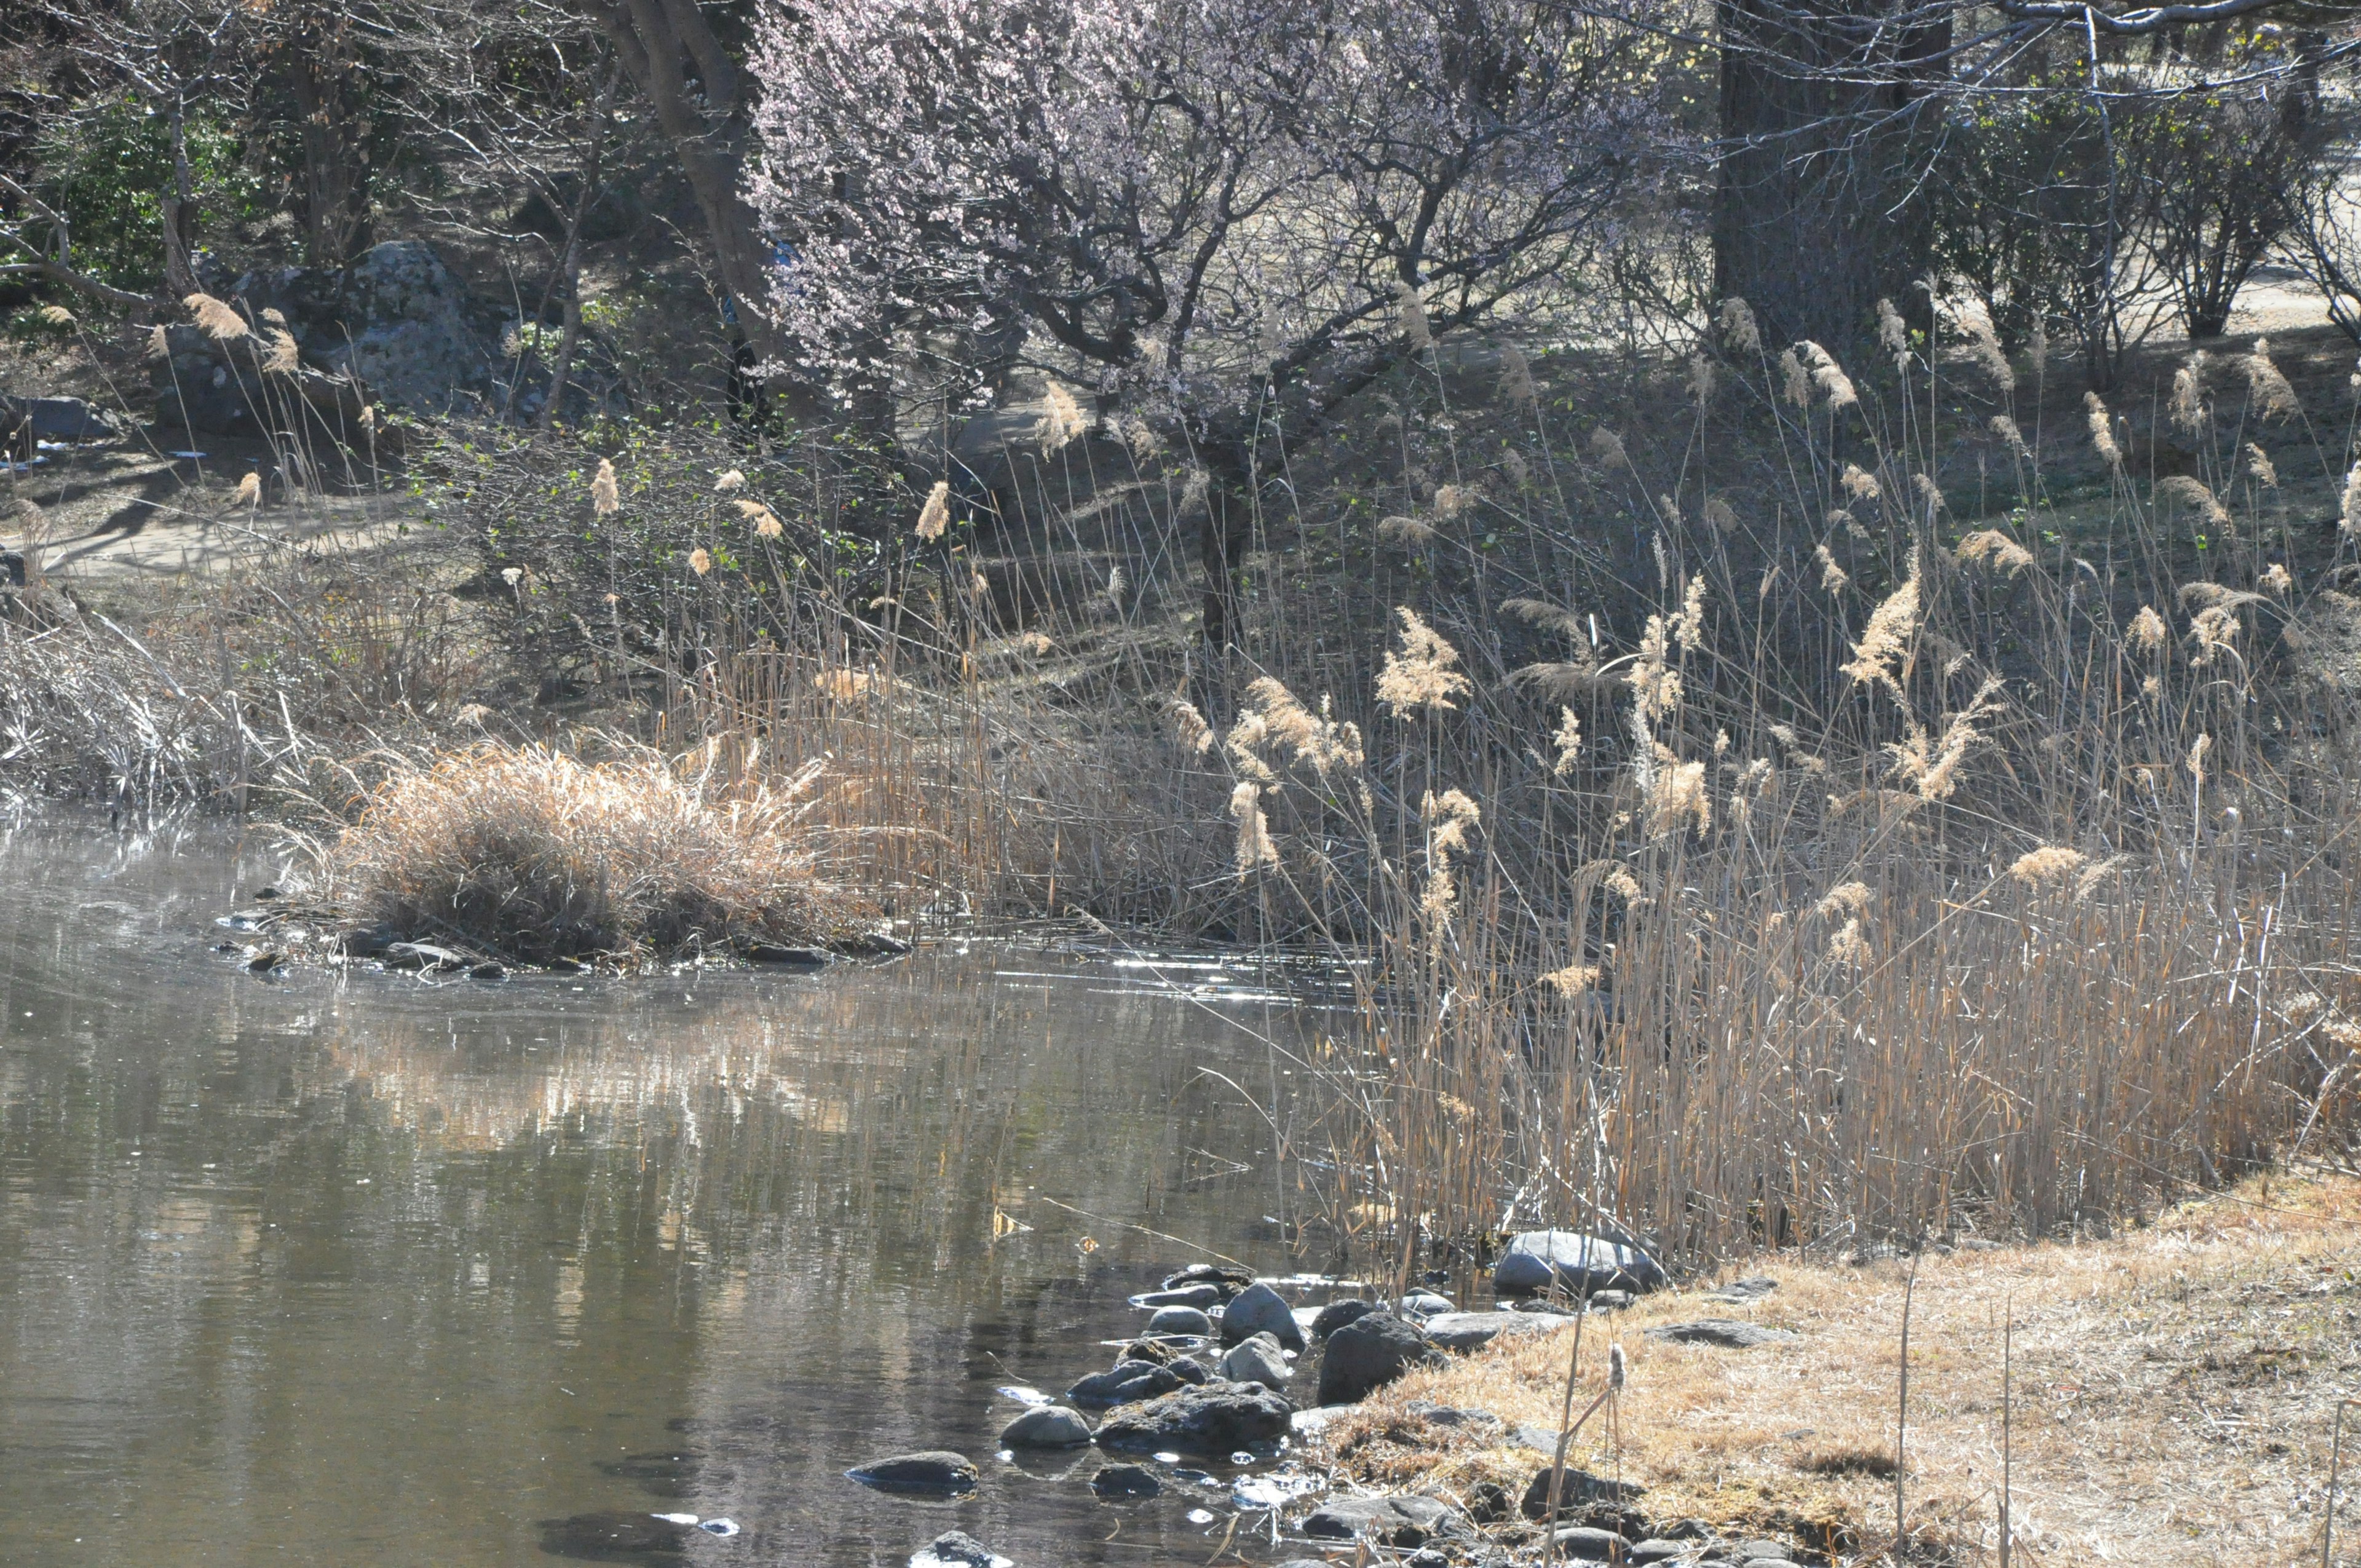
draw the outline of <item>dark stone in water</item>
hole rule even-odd
[[[1125,1361],[1109,1371],[1085,1376],[1065,1391],[1068,1402],[1082,1409],[1101,1409],[1151,1398],[1183,1387],[1183,1378],[1170,1366],[1142,1361]]]
[[[1268,1286],[1255,1282],[1245,1288],[1226,1305],[1222,1321],[1222,1334],[1224,1344],[1238,1344],[1258,1332],[1268,1332],[1285,1347],[1301,1351],[1305,1345],[1303,1334],[1288,1302]]]
[[[1093,1491],[1102,1500],[1138,1500],[1158,1496],[1163,1489],[1161,1482],[1144,1465],[1125,1464],[1103,1467],[1093,1477],[1091,1484]]]
[[[1188,1265],[1167,1277],[1162,1283],[1162,1288],[1172,1289],[1197,1284],[1211,1283],[1222,1288],[1225,1297],[1235,1293],[1254,1281],[1250,1271],[1233,1266],[1204,1263]]]
[[[266,950],[251,958],[245,967],[253,973],[266,973],[280,966],[284,960],[284,955],[275,950]]]
[[[1370,1392],[1395,1380],[1412,1368],[1440,1360],[1442,1354],[1430,1345],[1416,1327],[1389,1313],[1373,1310],[1331,1334],[1323,1357],[1317,1398],[1322,1405],[1355,1403]]]
[[[586,972],[587,966],[572,959],[557,958],[550,960],[546,966],[549,972],[563,975],[571,975]]]
[[[1099,1428],[1098,1440],[1103,1449],[1152,1452],[1165,1450],[1224,1455],[1288,1435],[1294,1407],[1286,1398],[1259,1386],[1211,1381],[1203,1387],[1179,1389],[1143,1403],[1125,1405],[1112,1411]]]
[[[809,947],[792,947],[757,941],[744,944],[740,950],[743,957],[755,963],[807,967],[824,967],[832,961],[832,956],[824,948]]]
[[[1206,1337],[1213,1332],[1213,1324],[1206,1313],[1195,1308],[1183,1306],[1170,1306],[1158,1309],[1149,1320],[1147,1332],[1153,1334]]]
[[[482,981],[500,980],[506,978],[508,971],[503,965],[496,961],[487,961],[472,967],[468,971],[470,978]]]
[[[949,1451],[925,1451],[871,1461],[845,1473],[851,1479],[880,1491],[928,1495],[950,1495],[973,1489],[980,1476],[976,1467],[964,1456]]]
[[[1318,1341],[1324,1341],[1338,1329],[1377,1310],[1374,1303],[1359,1299],[1348,1299],[1331,1302],[1321,1309],[1311,1327],[1312,1337]]]
[[[973,1568],[991,1568],[997,1556],[992,1550],[972,1537],[959,1531],[949,1531],[936,1538],[925,1551],[939,1563],[962,1563]]]
[[[1135,1299],[1135,1305],[1147,1308],[1184,1307],[1202,1310],[1218,1304],[1225,1299],[1222,1287],[1209,1283],[1202,1283],[1146,1293]]]
[[[697,1532],[694,1526],[665,1521],[644,1512],[611,1509],[538,1521],[542,1552],[554,1555],[596,1561],[622,1561],[676,1556]]]

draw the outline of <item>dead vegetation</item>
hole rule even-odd
[[[826,877],[827,839],[809,820],[823,763],[810,762],[775,782],[765,782],[752,755],[730,757],[718,742],[675,759],[611,736],[598,760],[542,746],[486,742],[419,760],[393,759],[347,826],[327,837],[303,840],[312,853],[303,892],[348,916],[403,938],[445,935],[522,961],[729,949],[753,942],[834,945],[856,939],[873,905]]]
[[[2261,1181],[2174,1206],[2148,1227],[2110,1239],[1952,1252],[1922,1259],[1912,1305],[1906,1552],[1909,1562],[1990,1563],[1997,1558],[2003,1411],[2003,1321],[2014,1317],[2009,1506],[2015,1561],[2033,1563],[2294,1562],[2318,1559],[2334,1409],[2361,1372],[2361,1180],[2341,1174]],[[1580,1398],[1602,1389],[1610,1343],[1623,1347],[1630,1371],[1611,1423],[1595,1419],[1576,1440],[1569,1464],[1647,1487],[1635,1507],[1651,1522],[1701,1519],[1723,1534],[1772,1533],[1839,1546],[1851,1561],[1883,1561],[1893,1548],[1899,1329],[1909,1259],[1833,1266],[1775,1254],[1746,1260],[1742,1269],[1780,1284],[1752,1308],[1670,1292],[1586,1323]],[[1481,1409],[1554,1433],[1560,1417],[1568,1335],[1515,1338],[1433,1371],[1415,1372],[1329,1427],[1324,1442],[1355,1480],[1470,1498],[1488,1480],[1516,1497],[1546,1460],[1530,1448],[1398,1442],[1411,1400]],[[1662,1343],[1646,1330],[1702,1316],[1743,1316],[1801,1334],[1799,1341],[1741,1351]],[[2346,1486],[2340,1493],[2340,1538],[2359,1515]]]

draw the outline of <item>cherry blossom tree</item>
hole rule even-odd
[[[775,309],[819,373],[850,390],[907,370],[914,344],[957,343],[975,385],[987,386],[1021,342],[1047,343],[1102,394],[1185,444],[1213,478],[1203,537],[1210,639],[1226,639],[1228,590],[1255,488],[1291,441],[1438,334],[1476,321],[1574,267],[1609,237],[1616,211],[1650,180],[1667,126],[1656,95],[1667,78],[1642,0],[838,0],[769,13],[758,34],[755,204],[795,257],[779,275]]]

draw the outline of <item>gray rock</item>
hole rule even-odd
[[[121,433],[112,416],[80,398],[16,398],[0,395],[0,447],[14,447],[27,434],[38,440],[55,442],[81,442],[108,439]]]
[[[1405,1296],[1396,1304],[1397,1316],[1425,1318],[1455,1310],[1455,1304],[1446,1298],[1430,1292],[1417,1291]]]
[[[1213,1331],[1213,1322],[1205,1312],[1195,1308],[1176,1306],[1158,1309],[1149,1321],[1146,1332],[1153,1334],[1166,1335],[1209,1336]]]
[[[1134,1299],[1134,1305],[1149,1308],[1180,1306],[1203,1310],[1220,1303],[1225,1299],[1222,1287],[1210,1283],[1201,1283],[1141,1294]]]
[[[1608,1288],[1652,1289],[1668,1282],[1662,1267],[1641,1249],[1597,1236],[1565,1231],[1541,1231],[1518,1234],[1494,1266],[1495,1288],[1512,1293],[1534,1293],[1559,1285],[1579,1298]]]
[[[1703,1297],[1708,1300],[1738,1304],[1748,1304],[1759,1300],[1777,1288],[1778,1280],[1765,1277],[1752,1277],[1728,1282]]]
[[[1794,1550],[1785,1543],[1771,1539],[1753,1539],[1740,1542],[1730,1550],[1729,1556],[1735,1561],[1750,1563],[1761,1562],[1792,1562]]]
[[[1670,1561],[1697,1552],[1696,1542],[1651,1538],[1630,1545],[1624,1552],[1623,1561],[1641,1568],[1644,1565]]]
[[[1427,1319],[1422,1326],[1427,1338],[1445,1349],[1463,1352],[1475,1350],[1502,1335],[1544,1333],[1573,1324],[1574,1318],[1508,1311],[1443,1313]]]
[[[971,1568],[989,1568],[999,1560],[991,1549],[962,1532],[950,1531],[937,1537],[922,1552],[912,1559],[914,1568],[919,1563],[950,1564],[964,1564]]]
[[[1225,1306],[1222,1321],[1223,1343],[1233,1345],[1261,1332],[1270,1333],[1283,1347],[1302,1350],[1306,1341],[1288,1302],[1268,1286],[1257,1282],[1245,1288]]]
[[[1600,1477],[1570,1464],[1566,1467],[1559,1501],[1560,1515],[1598,1503],[1620,1505],[1638,1499],[1646,1489],[1639,1484]],[[1521,1502],[1520,1508],[1527,1519],[1541,1519],[1547,1517],[1552,1469],[1546,1465],[1537,1473]]]
[[[1486,1431],[1504,1426],[1499,1418],[1487,1410],[1444,1406],[1425,1400],[1412,1400],[1406,1407],[1407,1413],[1433,1426],[1455,1429],[1464,1428],[1474,1431]]]
[[[1431,1364],[1441,1356],[1414,1326],[1389,1313],[1372,1311],[1332,1333],[1323,1356],[1318,1396],[1321,1405],[1354,1403],[1376,1388],[1391,1382],[1414,1366]]]
[[[1145,1466],[1133,1464],[1108,1465],[1097,1472],[1091,1483],[1093,1492],[1104,1500],[1137,1500],[1158,1496],[1163,1489],[1161,1482]]]
[[[980,1473],[965,1456],[948,1451],[925,1451],[873,1460],[845,1473],[850,1478],[876,1489],[888,1492],[942,1495],[971,1490],[976,1486]]]
[[[1065,1392],[1069,1403],[1082,1409],[1102,1409],[1152,1398],[1184,1387],[1184,1379],[1169,1366],[1142,1361],[1126,1361],[1107,1371],[1083,1377]]]
[[[1328,1303],[1320,1310],[1311,1326],[1311,1335],[1315,1340],[1323,1341],[1337,1329],[1375,1310],[1375,1304],[1359,1299],[1347,1299]]]
[[[1558,1530],[1553,1539],[1554,1555],[1560,1558],[1586,1562],[1610,1562],[1620,1556],[1626,1543],[1624,1538],[1613,1531],[1589,1527],[1570,1527]]]
[[[1092,1440],[1091,1427],[1078,1412],[1064,1406],[1037,1406],[1022,1412],[1001,1430],[1000,1443],[1005,1448],[1069,1448],[1088,1444]]]
[[[1797,1341],[1801,1336],[1789,1331],[1768,1328],[1741,1320],[1715,1318],[1653,1327],[1644,1330],[1646,1337],[1666,1343],[1741,1349]]]
[[[1294,1407],[1280,1394],[1256,1385],[1213,1381],[1201,1387],[1184,1387],[1141,1403],[1125,1404],[1109,1413],[1096,1434],[1102,1448],[1138,1452],[1174,1451],[1224,1455],[1287,1436]]]
[[[1218,1365],[1219,1376],[1233,1382],[1252,1383],[1280,1390],[1293,1375],[1277,1339],[1266,1331],[1234,1346],[1224,1354]]]
[[[1623,1289],[1606,1289],[1593,1292],[1588,1299],[1588,1305],[1593,1309],[1603,1311],[1622,1310],[1631,1306],[1635,1299],[1634,1292]]]
[[[1301,1529],[1307,1537],[1332,1540],[1367,1539],[1379,1544],[1414,1548],[1439,1535],[1451,1532],[1454,1523],[1448,1505],[1430,1497],[1340,1497],[1327,1502],[1305,1519]]]

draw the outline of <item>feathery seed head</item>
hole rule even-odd
[[[924,542],[932,543],[940,539],[946,531],[950,518],[949,503],[950,487],[947,480],[939,480],[930,488],[914,529],[917,537]]]

